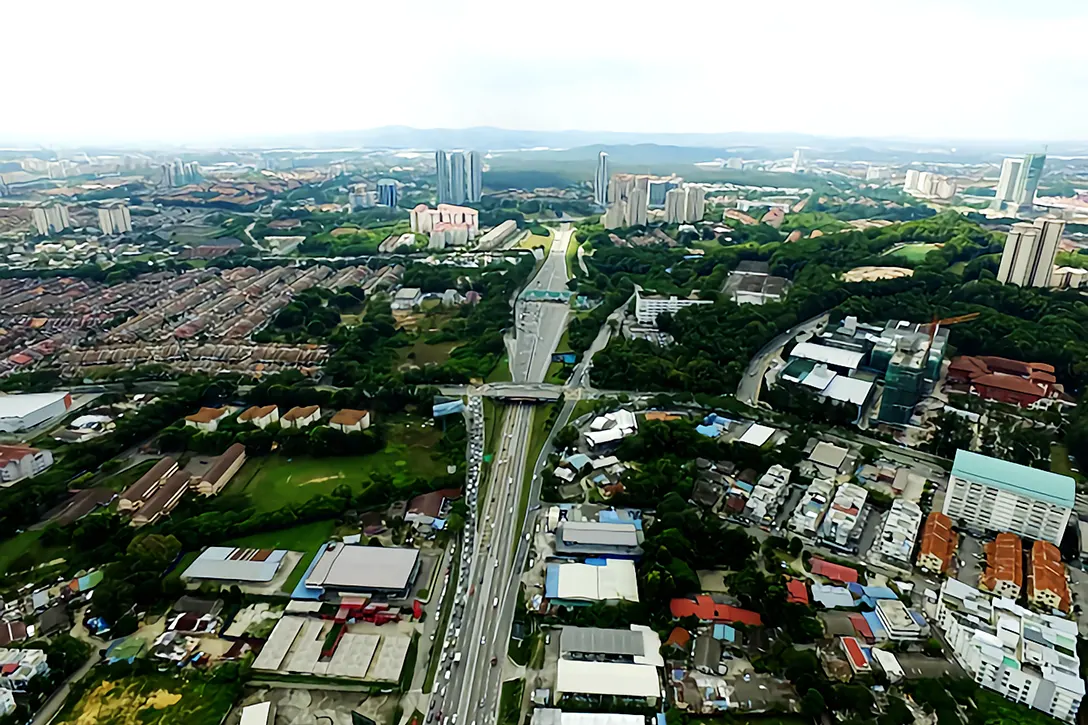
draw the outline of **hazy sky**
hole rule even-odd
[[[398,123],[423,128],[487,125],[509,128],[677,132],[754,131],[929,138],[1060,140],[1088,139],[1088,0],[624,0],[444,0],[316,0],[305,2],[230,0],[171,2],[1,0],[4,31],[0,43],[8,70],[4,78],[0,141],[55,143],[244,140],[288,133],[361,129]]]

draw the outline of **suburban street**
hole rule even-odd
[[[777,336],[761,349],[750,361],[747,369],[738,386],[736,396],[739,401],[749,405],[757,405],[764,376],[771,361],[776,358],[787,343],[798,335],[805,332],[811,333],[827,323],[830,317],[825,313],[796,325],[785,332]]]

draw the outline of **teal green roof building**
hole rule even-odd
[[[1072,508],[1075,502],[1075,482],[1071,477],[1029,467],[967,451],[959,450],[956,454],[951,474],[958,478],[994,487],[1014,494],[1060,506]]]

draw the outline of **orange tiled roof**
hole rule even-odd
[[[956,548],[956,536],[952,529],[952,523],[949,517],[940,512],[934,511],[928,517],[922,531],[922,542],[918,557],[933,555],[942,561],[942,572],[950,565]]]
[[[981,582],[986,590],[993,591],[999,582],[1009,581],[1022,588],[1023,580],[1022,544],[1018,536],[1010,533],[999,533],[993,542],[988,543],[985,547],[987,559],[987,567],[982,577]]]

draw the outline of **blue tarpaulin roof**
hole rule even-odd
[[[713,425],[700,425],[696,427],[696,431],[705,437],[716,438],[722,434],[722,430],[719,426]]]
[[[553,599],[558,597],[559,576],[559,564],[550,564],[546,566],[545,589],[545,597],[549,599]]]
[[[736,632],[734,628],[725,624],[715,624],[713,627],[713,637],[715,639],[732,643],[736,641]]]

